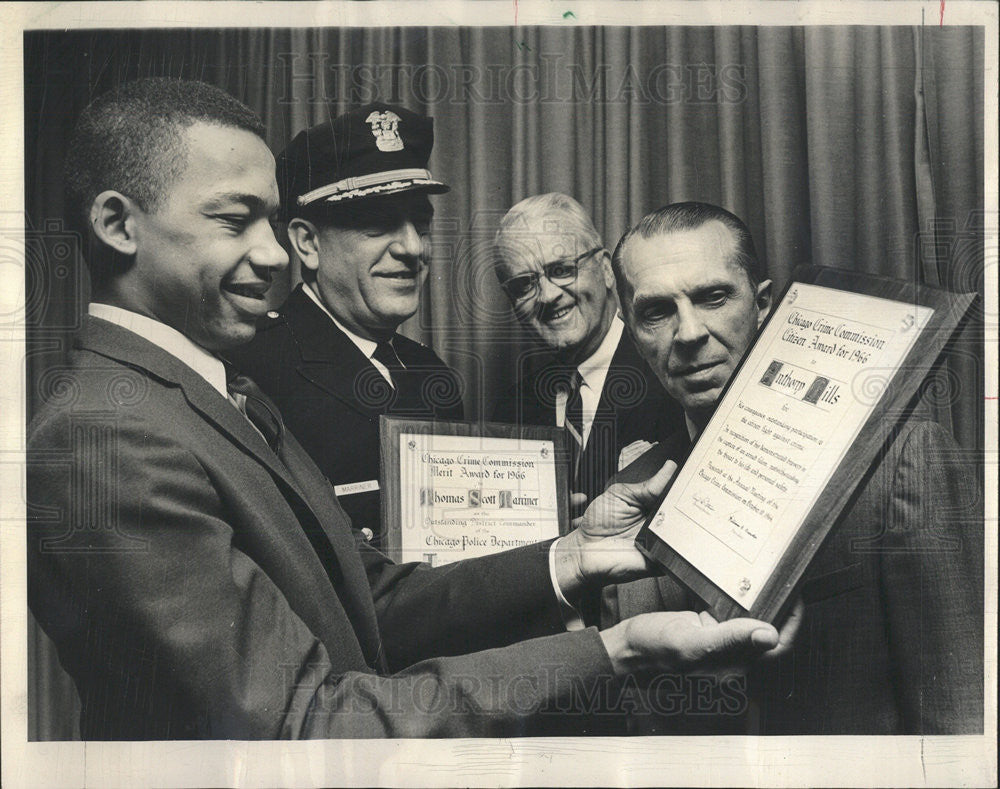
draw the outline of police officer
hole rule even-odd
[[[340,502],[356,526],[375,544],[380,545],[379,415],[392,414],[414,418],[462,419],[463,413],[460,378],[429,348],[397,333],[399,326],[416,312],[429,264],[429,234],[433,210],[428,196],[449,190],[426,169],[433,144],[433,120],[400,107],[371,103],[299,133],[277,159],[277,178],[289,243],[301,262],[302,282],[279,309],[268,314],[253,342],[233,353],[231,360],[277,402],[285,422],[335,487]]]

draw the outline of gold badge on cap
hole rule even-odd
[[[403,142],[398,132],[398,125],[401,119],[398,115],[390,111],[381,112],[373,111],[365,120],[370,125],[378,150],[385,152],[398,151],[404,148]]]

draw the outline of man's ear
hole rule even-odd
[[[611,254],[605,249],[601,251],[602,259],[602,270],[606,287],[609,290],[614,290],[616,284],[613,269],[611,263]]]
[[[90,225],[96,237],[108,247],[121,255],[134,256],[137,250],[135,220],[136,213],[141,209],[129,198],[114,190],[106,190],[95,197],[90,210]]]
[[[633,321],[629,319],[626,313],[626,307],[622,302],[621,296],[619,294],[618,299],[617,317],[623,322],[625,329],[625,333],[635,342],[635,334],[633,326]]]
[[[316,226],[307,220],[300,218],[292,218],[287,227],[287,233],[290,243],[296,254],[304,266],[315,272],[319,266],[319,232]]]
[[[755,299],[758,312],[757,326],[759,328],[769,313],[772,305],[772,284],[771,280],[764,280],[757,286]]]

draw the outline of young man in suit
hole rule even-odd
[[[433,120],[400,107],[371,103],[300,132],[277,158],[277,180],[289,242],[300,262],[303,281],[280,308],[265,317],[253,342],[230,353],[231,362],[255,380],[280,409],[287,424],[334,487],[352,522],[363,525],[374,547],[380,547],[379,415],[388,414],[416,418],[463,419],[462,388],[457,376],[431,349],[398,333],[399,326],[416,313],[430,262],[429,237],[433,209],[427,196],[448,190],[426,169],[433,145]]]
[[[603,491],[608,479],[617,471],[623,449],[653,442],[675,431],[682,423],[682,413],[675,400],[666,394],[624,330],[618,311],[609,255],[588,214],[578,202],[563,194],[551,193],[529,197],[512,207],[502,220],[495,239],[496,274],[519,322],[541,343],[549,362],[532,371],[539,354],[526,354],[518,360],[518,381],[497,403],[492,417],[497,421],[567,427],[575,444],[573,488],[592,499]]]
[[[691,732],[690,722],[700,718],[699,730],[733,732],[734,723],[747,731],[774,734],[925,734],[982,732],[983,721],[983,524],[954,522],[965,496],[974,495],[977,485],[967,466],[956,462],[957,448],[945,430],[914,412],[899,423],[879,458],[861,482],[855,498],[806,572],[800,592],[806,607],[802,631],[786,657],[752,671],[747,691],[753,704],[720,716],[636,716],[634,723],[648,733]],[[682,464],[695,438],[709,421],[722,391],[771,308],[771,282],[761,279],[754,244],[744,222],[718,206],[679,202],[649,214],[623,236],[612,258],[627,329],[666,389],[684,408],[686,427],[652,449],[622,473],[620,479],[640,479],[670,458]],[[640,581],[619,587],[619,615],[625,618],[643,610],[692,606],[692,597],[666,579]]]
[[[28,597],[34,615],[53,641],[82,698],[81,731],[85,739],[248,739],[329,737],[517,735],[574,730],[570,711],[612,712],[624,677],[635,672],[682,671],[719,660],[747,660],[780,644],[774,627],[750,619],[719,624],[691,612],[643,615],[606,631],[564,629],[564,607],[586,587],[646,572],[630,536],[672,471],[666,465],[652,484],[616,487],[561,540],[438,568],[393,564],[353,532],[331,486],[285,426],[277,409],[247,377],[228,370],[217,354],[252,339],[273,274],[288,263],[269,225],[279,206],[274,167],[259,118],[232,97],[203,83],[155,79],[133,82],[94,101],[79,120],[67,157],[69,205],[88,242],[94,296],[70,361],[28,430],[27,486],[33,512],[28,524]]]

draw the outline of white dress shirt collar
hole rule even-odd
[[[367,358],[371,359],[376,349],[377,345],[375,341],[364,338],[354,333],[343,325],[332,313],[322,301],[311,285],[308,283],[303,283],[303,289],[310,298],[359,349]]]
[[[228,397],[225,368],[223,363],[218,357],[195,343],[179,331],[155,319],[105,303],[91,302],[87,310],[91,316],[110,322],[134,333],[153,343],[185,364],[202,377],[224,397]]]
[[[624,323],[615,315],[604,338],[596,351],[577,367],[582,380],[580,390],[582,426],[582,444],[586,446],[610,367],[624,330]]]
[[[390,385],[394,385],[389,369],[380,361],[374,357],[377,346],[375,341],[359,336],[348,329],[332,314],[309,283],[303,283],[303,289],[310,298],[351,341],[364,355]]]
[[[585,386],[597,393],[601,392],[611,363],[620,341],[624,330],[624,324],[616,314],[613,318],[608,330],[597,350],[577,367]]]

